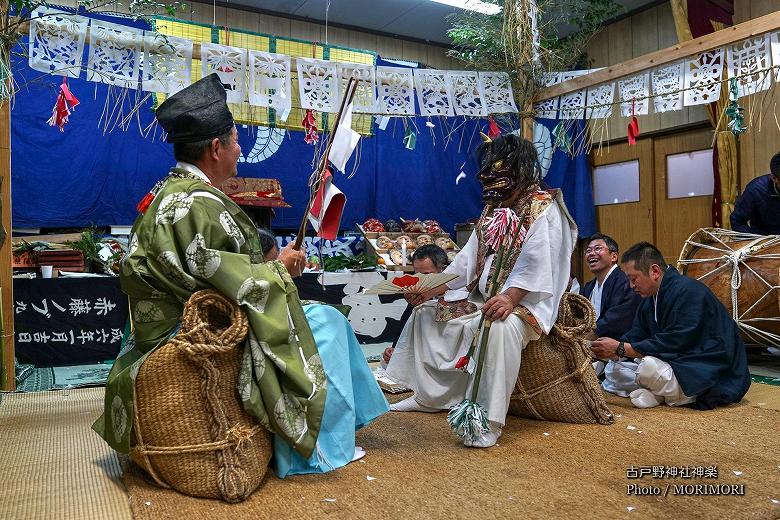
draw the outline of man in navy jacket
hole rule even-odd
[[[630,394],[631,400],[636,407],[645,408],[665,403],[671,406],[688,406],[705,409],[740,401],[751,385],[745,350],[737,325],[723,305],[706,286],[697,280],[680,275],[673,266],[668,266],[659,250],[646,241],[633,246],[623,254],[621,262],[633,289],[644,297],[631,329],[618,339],[603,337],[592,342],[591,347],[594,355],[600,359],[642,358],[635,373],[639,388]]]
[[[776,153],[770,161],[770,173],[756,178],[749,182],[742,194],[736,202],[735,208],[730,217],[733,231],[743,232],[763,235],[780,234],[780,153]]]
[[[607,235],[596,233],[589,238],[585,254],[585,260],[589,269],[596,277],[583,287],[581,294],[590,300],[596,312],[597,320],[595,332],[588,339],[594,340],[599,337],[622,337],[631,327],[642,298],[632,290],[625,274],[618,265],[618,245],[615,240]],[[625,397],[638,388],[635,381],[636,362],[625,360],[593,363],[598,375],[603,371],[605,375],[603,386],[609,392]]]

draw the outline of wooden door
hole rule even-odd
[[[655,244],[661,251],[669,264],[675,265],[685,241],[699,228],[712,226],[711,211],[713,199],[712,195],[692,196],[681,198],[669,198],[668,187],[669,182],[667,168],[669,156],[702,150],[712,149],[713,129],[699,129],[675,134],[654,139],[655,201]]]
[[[636,145],[630,146],[626,143],[619,143],[608,146],[604,145],[600,151],[596,148],[591,152],[594,170],[600,166],[638,160],[639,166],[639,201],[596,206],[596,214],[597,230],[614,238],[622,251],[639,241],[654,241],[653,211],[654,203],[653,177],[654,161],[652,138],[645,138],[637,141]],[[593,277],[585,267],[584,277],[586,281]]]

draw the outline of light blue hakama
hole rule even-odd
[[[274,435],[274,464],[277,477],[282,478],[288,475],[311,473],[325,473],[345,465],[352,460],[355,448],[355,432],[389,410],[388,405],[370,370],[352,329],[344,315],[334,308],[326,305],[314,304],[302,307],[313,334],[327,379],[327,392],[323,417],[316,448],[308,460],[304,459],[279,437]]]

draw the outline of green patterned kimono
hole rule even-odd
[[[120,273],[123,291],[128,294],[133,331],[125,340],[108,378],[104,413],[92,427],[116,450],[127,454],[131,446],[134,380],[145,357],[175,333],[186,301],[194,291],[212,288],[239,303],[247,314],[250,329],[246,343],[239,381],[239,391],[245,409],[270,430],[283,438],[304,457],[309,457],[315,448],[325,403],[325,378],[317,348],[301,307],[296,288],[283,264],[277,261],[264,263],[255,227],[247,215],[225,195],[188,171],[176,168],[162,183],[147,210],[137,218],[130,236],[129,252],[122,261]]]

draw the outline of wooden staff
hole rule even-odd
[[[316,180],[311,186],[309,199],[304,213],[302,219],[293,249],[299,250],[303,242],[308,223],[308,215],[313,205],[314,199],[322,183],[324,173],[327,168],[328,159],[335,135],[342,120],[345,109],[353,100],[357,84],[356,78],[350,78],[336,118],[335,125],[329,134],[326,148],[318,164]]]

